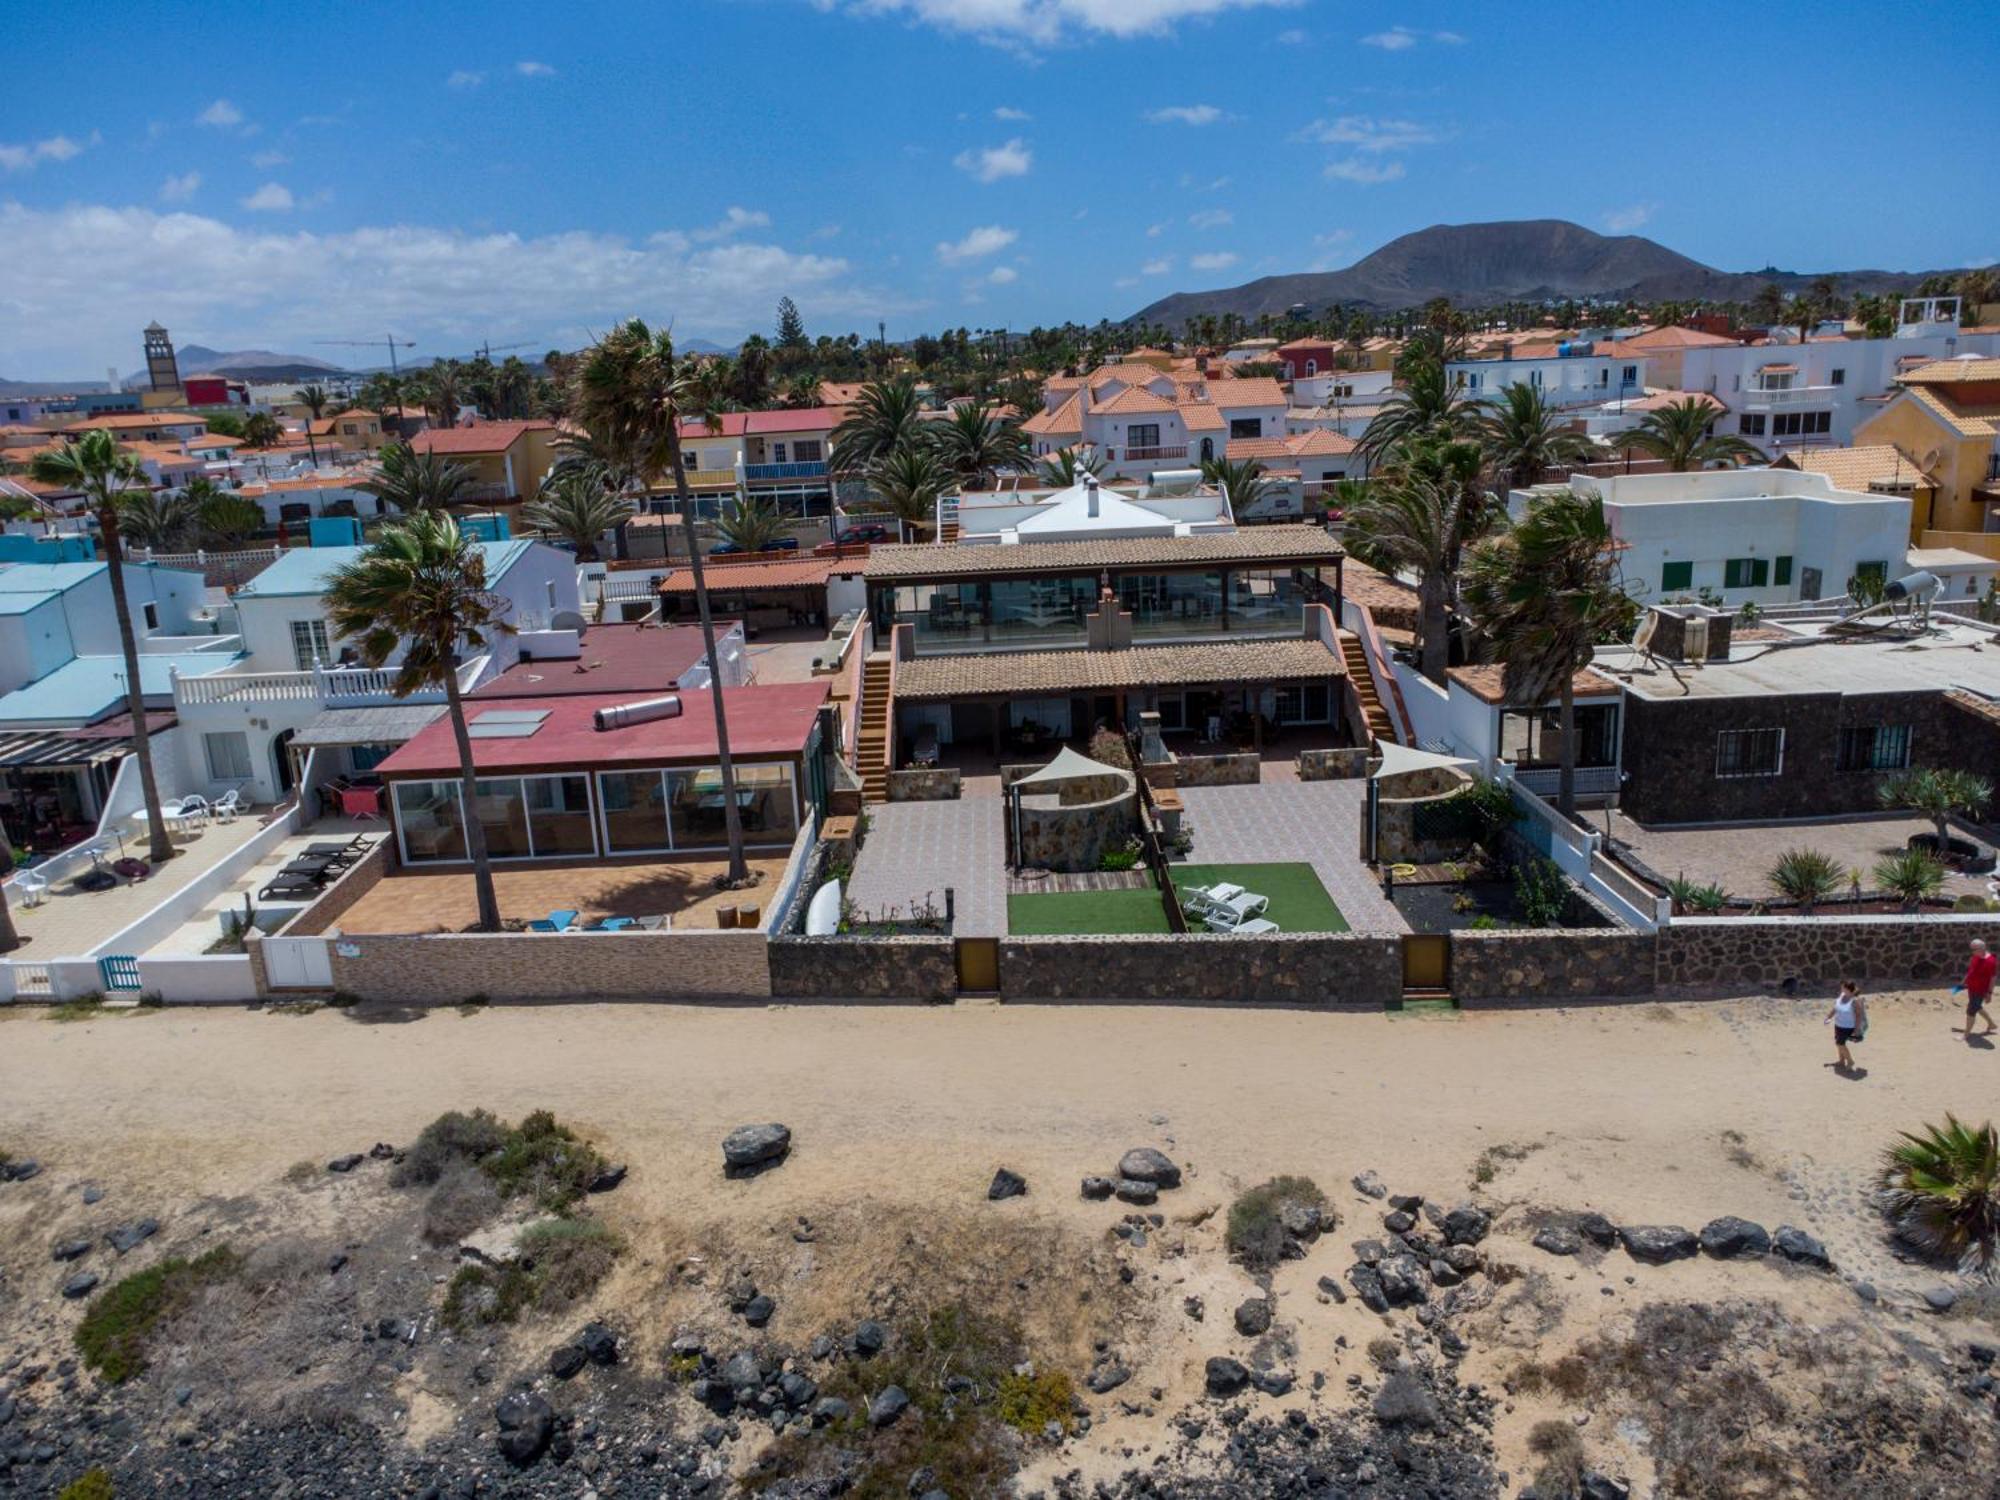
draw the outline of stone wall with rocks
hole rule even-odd
[[[2000,938],[2000,914],[1909,916],[1888,914],[1876,916],[1764,918],[1677,918],[1659,933],[1658,979],[1661,989],[1760,989],[1788,981],[1829,991],[1842,980],[1955,983],[1966,967],[1969,943],[1976,937],[1992,942]]]
[[[760,931],[594,932],[565,935],[528,933],[403,935],[345,934],[330,943],[333,989],[369,999],[417,1004],[458,1003],[481,993],[493,999],[767,999],[771,992],[766,936]]]
[[[1174,764],[1175,784],[1181,787],[1254,784],[1260,782],[1262,758],[1253,752],[1214,755],[1178,756]]]
[[[1368,751],[1361,747],[1348,748],[1316,749],[1303,750],[1297,755],[1298,773],[1300,781],[1311,781],[1337,779],[1355,779],[1366,775]]]
[[[888,776],[888,800],[892,802],[954,800],[961,796],[961,771],[954,767],[934,768],[892,770]]]
[[[955,997],[957,986],[953,940],[948,937],[792,937],[774,938],[768,946],[771,996],[790,1000],[941,1001]]]
[[[1038,789],[1018,795],[1015,825],[1017,863],[1023,867],[1062,871],[1088,871],[1097,869],[1105,853],[1121,849],[1138,829],[1138,802],[1134,779],[1129,772],[1109,772],[1102,776],[1081,777],[1061,783],[1055,792],[1045,793]]]
[[[1239,1003],[1378,1008],[1401,998],[1401,941],[1395,936],[1348,933],[1243,937],[1217,935],[1040,937],[1002,938],[1000,945],[1000,991],[1006,1001],[1128,1001],[1174,1003]]]
[[[1458,930],[1451,934],[1451,992],[1462,1003],[1521,1001],[1538,1004],[1569,998],[1624,998],[1650,996],[1656,989],[1656,935],[1630,930]]]
[[[1471,778],[1450,768],[1432,767],[1381,779],[1379,789],[1375,859],[1382,863],[1436,864],[1464,858],[1473,842],[1469,827],[1445,837],[1421,837],[1417,826],[1424,813],[1451,798],[1471,783]],[[1367,820],[1363,817],[1362,838],[1367,839]]]

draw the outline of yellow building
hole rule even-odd
[[[1935,482],[1936,494],[1919,541],[1926,547],[1958,547],[2000,559],[2000,450],[2000,358],[1940,360],[1899,376],[1897,392],[1882,411],[1856,427],[1856,446],[1890,444]]]
[[[1854,493],[1900,495],[1911,499],[1910,540],[1917,545],[1934,516],[1938,490],[1937,482],[1900,449],[1887,443],[1839,448],[1801,448],[1784,452],[1772,462],[1772,468],[1786,468],[1827,475],[1836,489]]]
[[[472,470],[475,480],[463,497],[469,503],[498,503],[534,499],[560,454],[554,445],[560,431],[552,421],[526,421],[481,422],[472,426],[432,429],[417,433],[408,443],[416,453],[436,453]]]
[[[382,418],[378,413],[363,409],[351,409],[310,423],[313,439],[337,451],[374,455],[383,446],[398,440],[394,435],[385,433]]]

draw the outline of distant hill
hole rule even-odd
[[[1337,304],[1387,311],[1415,307],[1442,296],[1462,307],[1488,306],[1507,301],[1573,298],[1747,301],[1771,281],[1789,294],[1830,273],[1844,293],[1894,291],[1914,284],[1933,272],[1856,271],[1828,273],[1767,270],[1734,274],[1710,267],[1641,236],[1605,236],[1564,220],[1535,220],[1434,226],[1396,239],[1342,271],[1267,277],[1232,288],[1171,294],[1138,311],[1130,321],[1175,327],[1199,315],[1279,316],[1298,303],[1315,312]]]
[[[319,375],[344,372],[342,366],[314,357],[260,350],[217,351],[197,343],[176,348],[177,362],[182,375],[217,375],[254,383],[305,381]],[[148,380],[143,368],[124,379],[124,388],[129,390],[147,388]]]

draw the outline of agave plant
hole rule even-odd
[[[1924,900],[1936,896],[1942,889],[1946,876],[1944,864],[1922,849],[1910,849],[1881,859],[1873,868],[1873,878],[1881,888],[1895,895],[1907,910],[1916,910]]]
[[[1819,902],[1831,899],[1845,884],[1845,872],[1840,863],[1821,851],[1810,849],[1792,849],[1782,853],[1766,875],[1772,886],[1782,895],[1797,902],[1803,912],[1810,913]]]
[[[1710,914],[1721,911],[1727,903],[1727,895],[1721,886],[1713,883],[1701,884],[1682,876],[1668,881],[1666,889],[1676,912]]]
[[[1886,1149],[1879,1178],[1882,1205],[1901,1238],[1932,1255],[1953,1262],[1962,1270],[1994,1277],[2000,1265],[2000,1137],[1991,1121],[1975,1129],[1947,1112],[1943,1126],[1928,1126],[1920,1133],[1903,1133],[1900,1140]]]

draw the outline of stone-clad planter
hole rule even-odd
[[[936,1001],[954,998],[957,987],[953,940],[947,937],[775,937],[769,944],[771,994],[777,999],[878,1001],[883,1000]]]
[[[1298,772],[1300,781],[1311,781],[1337,779],[1356,779],[1365,775],[1368,753],[1364,747],[1302,750],[1297,756]]]
[[[1199,786],[1255,784],[1261,780],[1261,757],[1251,752],[1213,755],[1177,756],[1174,762],[1175,784],[1182,787]]]
[[[957,800],[961,794],[961,772],[956,768],[917,768],[892,771],[888,774],[888,800],[892,802],[946,800]]]

